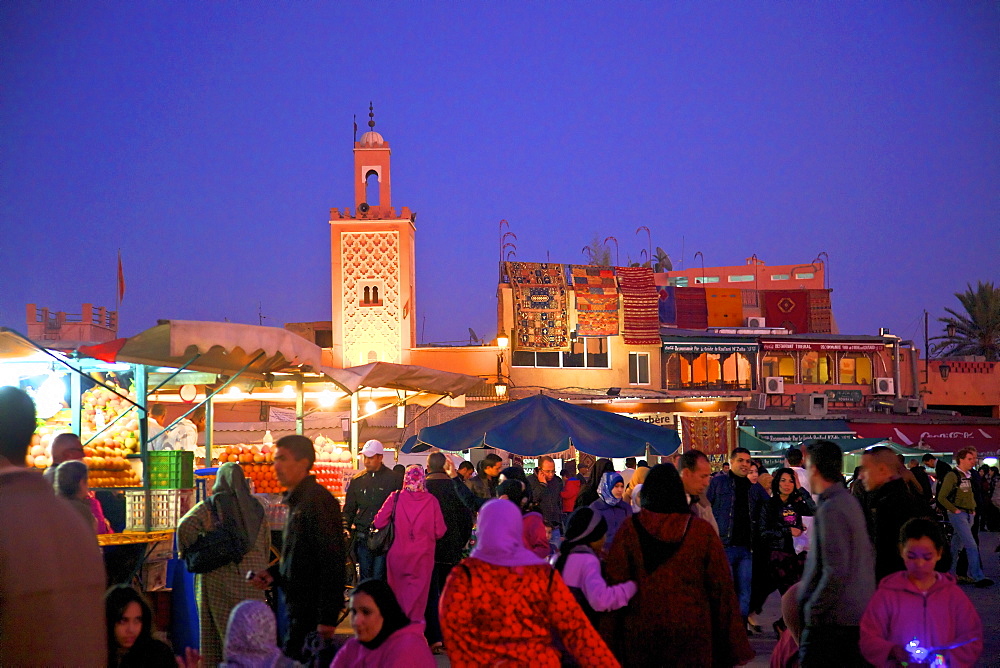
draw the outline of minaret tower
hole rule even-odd
[[[368,129],[354,145],[354,176],[355,210],[333,208],[330,213],[333,359],[334,364],[345,368],[377,361],[409,364],[409,351],[415,344],[415,215],[405,206],[398,213],[391,205],[390,147],[381,134],[375,131],[374,110],[370,103]]]

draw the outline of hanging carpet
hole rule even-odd
[[[511,281],[515,313],[514,348],[544,350],[567,350],[569,346],[567,300],[567,290],[563,265],[552,263],[507,262],[507,272]]]
[[[782,327],[788,329],[793,333],[807,333],[809,329],[809,290],[774,290],[763,292],[765,320],[769,327]]]
[[[707,327],[738,327],[743,325],[743,318],[742,291],[737,288],[718,288],[711,287],[705,288],[707,312]]]
[[[685,452],[691,449],[699,450],[708,456],[712,460],[715,456],[715,462],[729,454],[729,425],[727,416],[680,416],[681,428],[681,441]]]
[[[577,315],[577,335],[582,336],[617,336],[619,332],[618,299],[618,291],[613,268],[609,267],[577,265],[570,265],[570,274],[575,296]]]
[[[708,325],[708,315],[705,292],[705,288],[699,287],[676,288],[677,316],[677,327],[684,329],[706,329]]]
[[[623,298],[624,324],[623,330],[624,342],[629,345],[659,345],[661,341],[659,333],[658,294],[655,287],[652,269],[645,267],[618,267],[616,271],[620,289]]]
[[[658,313],[660,326],[677,326],[677,312],[676,289],[674,286],[657,286],[658,300]]]
[[[832,312],[830,290],[809,290],[809,333],[832,333]]]

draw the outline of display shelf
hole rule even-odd
[[[97,536],[98,544],[102,546],[134,544],[151,543],[173,539],[174,530],[166,530],[162,531],[118,533],[110,534],[101,534]]]

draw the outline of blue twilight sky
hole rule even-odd
[[[707,266],[740,264],[754,252],[769,264],[806,263],[826,251],[837,319],[843,332],[875,334],[879,326],[922,339],[922,310],[940,316],[969,281],[1000,280],[1000,6],[995,2],[499,2],[21,2],[0,3],[0,324],[23,330],[27,302],[76,313],[82,301],[114,306],[116,252],[121,248],[127,282],[121,332],[131,335],[165,318],[258,322],[258,304],[269,325],[330,318],[328,209],[352,206],[352,115],[364,132],[369,100],[374,100],[377,126],[393,148],[393,204],[417,211],[418,338],[423,342],[467,339],[467,328],[493,336],[499,220],[509,220],[522,261],[584,262],[580,249],[596,236],[618,238],[622,263],[647,246],[642,224],[682,268],[701,250]]]

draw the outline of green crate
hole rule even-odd
[[[189,489],[194,488],[194,453],[190,451],[156,451],[147,453],[148,458],[150,489]]]

